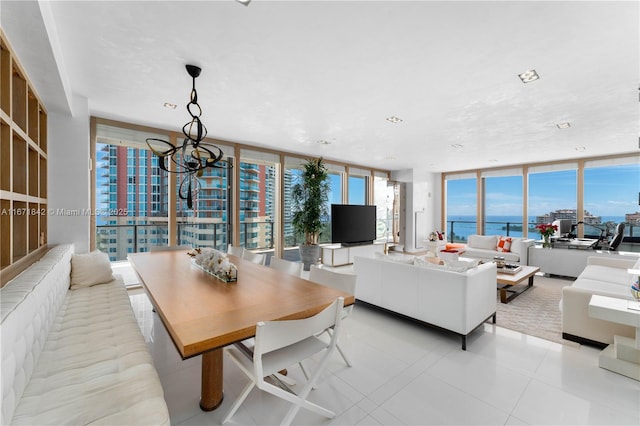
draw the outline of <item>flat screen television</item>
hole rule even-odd
[[[376,206],[362,205],[336,204],[331,204],[331,227],[332,243],[339,243],[345,245],[354,245],[371,244],[376,238]]]

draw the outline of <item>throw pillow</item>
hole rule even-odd
[[[88,287],[109,282],[114,279],[109,258],[107,254],[99,251],[95,251],[87,254],[73,254],[71,261],[71,278],[70,289],[76,289]]]
[[[512,243],[512,239],[513,238],[500,236],[498,242],[496,249],[497,251],[502,252],[510,252],[510,250]]]
[[[473,235],[469,235],[468,240],[468,246],[473,248],[491,250],[495,250],[497,243],[497,237],[495,236]]]

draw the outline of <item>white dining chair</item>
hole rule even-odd
[[[223,420],[223,424],[229,421],[254,387],[283,399],[293,404],[282,421],[282,425],[289,425],[300,409],[304,408],[332,419],[336,413],[307,400],[308,395],[324,370],[328,359],[335,348],[340,328],[344,300],[340,297],[319,313],[309,318],[294,320],[259,322],[256,327],[255,345],[252,360],[234,346],[225,347],[225,352],[238,366],[243,373],[251,380],[228,411]],[[317,363],[317,367],[310,378],[297,394],[268,382],[265,378],[319,353],[323,353]],[[328,343],[316,336],[328,328],[333,328],[334,332]]]
[[[262,253],[254,253],[246,249],[244,249],[242,254],[242,258],[246,260],[249,260],[250,262],[258,264],[265,265],[266,258],[266,254]]]
[[[244,250],[244,248],[231,245],[231,244],[228,245],[227,254],[228,254],[242,258]]]
[[[312,267],[309,273],[309,280],[313,282],[346,292],[350,294],[355,294],[356,280],[356,276],[353,274],[338,273],[324,268]],[[337,347],[338,351],[348,366],[351,368],[352,364],[338,344]],[[347,318],[351,313],[353,309],[353,304],[343,308],[343,319]],[[324,330],[330,335],[332,334],[330,328]]]
[[[302,273],[303,264],[298,262],[294,262],[284,259],[272,257],[271,258],[269,266],[274,269],[279,270],[286,273],[300,277]]]

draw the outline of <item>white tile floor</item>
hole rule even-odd
[[[294,424],[389,425],[491,424],[496,425],[551,424],[585,425],[589,424],[640,425],[640,383],[598,367],[598,349],[583,346],[579,348],[564,346],[504,329],[488,323],[469,336],[468,351],[461,351],[458,337],[357,305],[352,314],[344,323],[341,345],[353,361],[353,367],[347,367],[337,353],[332,357],[325,374],[310,399],[336,412],[336,417],[330,420],[302,409],[294,420]],[[143,291],[132,291],[131,299],[163,385],[173,425],[216,425],[248,381],[231,360],[224,360],[224,401],[219,409],[204,413],[198,406],[200,387],[200,357],[182,361]],[[255,425],[278,424],[288,409],[288,403],[254,389],[229,424]],[[289,375],[302,382],[303,376],[298,368],[290,368]]]

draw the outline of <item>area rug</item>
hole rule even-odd
[[[516,297],[506,304],[501,303],[498,296],[496,324],[505,328],[565,345],[578,346],[577,343],[562,339],[561,322],[561,314],[559,306],[563,287],[571,285],[573,281],[566,279],[552,278],[536,274],[533,287]],[[513,290],[519,290],[528,284],[513,286]]]

